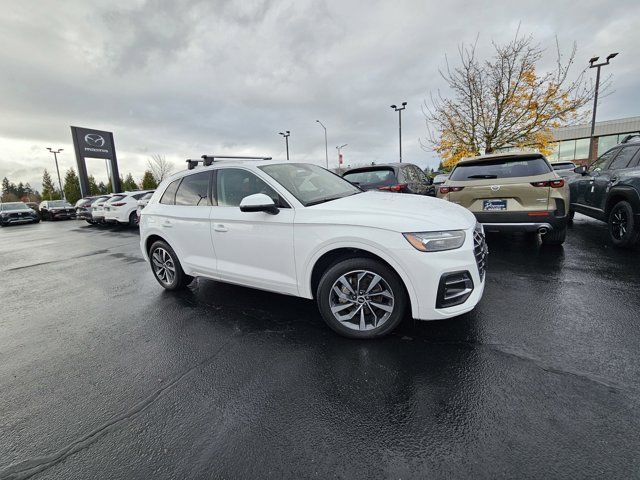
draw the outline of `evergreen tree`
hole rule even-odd
[[[79,180],[73,168],[70,168],[66,173],[64,181],[64,187],[63,187],[66,199],[66,200],[72,204],[74,204],[81,198],[82,198]]]
[[[108,187],[104,184],[101,180],[97,186],[100,194],[105,194],[109,193]]]
[[[15,193],[17,197],[21,202],[22,200],[25,195],[25,193],[24,184],[21,182],[20,181],[15,190]]]
[[[99,186],[96,182],[95,177],[91,174],[88,178],[89,187],[90,195],[94,196],[102,193]]]
[[[123,191],[131,191],[138,190],[138,186],[133,178],[131,173],[128,173],[125,179],[122,183],[122,187]]]
[[[2,201],[9,201],[5,199],[12,193],[11,190],[11,185],[7,177],[4,177],[2,181],[2,193],[1,191],[2,197]]]
[[[152,172],[150,170],[146,170],[144,173],[141,183],[141,188],[144,190],[153,190],[157,188],[157,183],[154,177]]]
[[[43,187],[42,194],[43,199],[48,200],[56,200],[61,198],[60,192],[56,189],[52,179],[50,175],[46,169],[44,169],[42,183]]]

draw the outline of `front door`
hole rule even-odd
[[[293,248],[293,224],[295,212],[269,185],[252,172],[242,168],[230,167],[215,170],[215,197],[218,205],[212,207],[210,219],[213,243],[217,258],[217,275],[221,280],[273,291],[297,295],[298,291]],[[275,215],[264,212],[241,212],[239,206],[241,199],[254,193],[263,193],[271,197],[280,208],[279,213]]]

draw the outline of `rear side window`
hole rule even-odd
[[[176,192],[180,183],[182,179],[178,179],[171,183],[169,185],[166,189],[160,201],[161,204],[171,205],[175,205],[175,200]]]
[[[342,177],[352,183],[355,183],[361,185],[394,185],[398,183],[393,169],[389,168],[381,168],[372,170],[348,172]]]
[[[622,169],[627,167],[636,154],[640,148],[640,146],[630,146],[622,148],[619,154],[615,158],[611,164],[609,168],[612,169]]]
[[[175,199],[175,204],[185,206],[210,206],[211,204],[209,200],[209,180],[212,172],[206,171],[184,177],[176,192]]]
[[[535,176],[549,173],[551,170],[544,158],[540,157],[523,158],[521,157],[506,157],[474,162],[459,164],[451,174],[450,179],[456,180],[496,179]]]

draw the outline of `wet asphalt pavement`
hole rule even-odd
[[[618,251],[608,246],[605,225],[578,215],[564,248],[545,248],[523,237],[489,236],[490,262],[485,296],[475,311],[453,320],[427,323],[408,320],[390,337],[379,341],[352,341],[337,336],[323,324],[313,302],[202,280],[179,294],[163,292],[140,255],[136,230],[96,228],[74,221],[1,228],[0,232],[0,479],[179,478],[638,478],[640,470],[640,250]]]

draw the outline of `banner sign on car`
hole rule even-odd
[[[110,166],[111,184],[114,192],[121,192],[121,187],[113,136],[112,132],[108,132],[80,127],[71,126],[72,136],[76,155],[81,192],[82,196],[90,196],[89,183],[85,159],[90,158],[106,159],[110,161]]]

